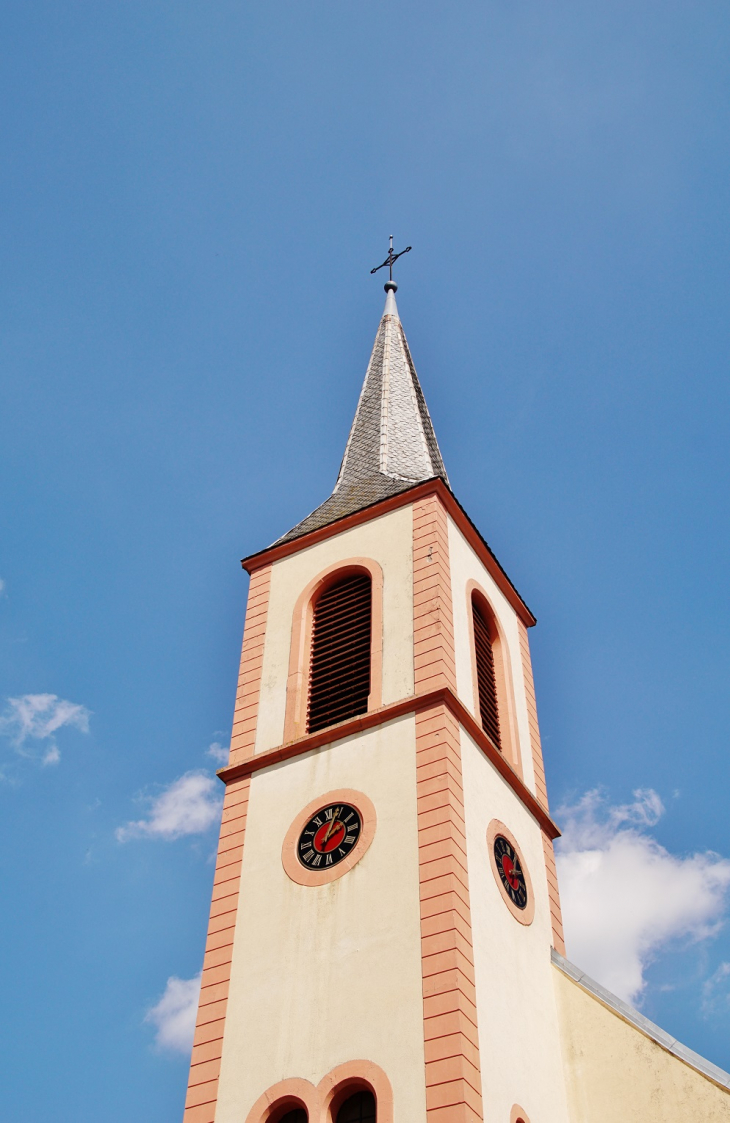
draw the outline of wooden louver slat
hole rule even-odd
[[[312,647],[308,707],[308,733],[316,731],[367,711],[367,704],[370,691],[371,625],[372,592],[370,576],[355,573],[340,580],[321,595],[314,607]]]
[[[487,624],[477,605],[472,603],[479,703],[482,726],[496,747],[501,750],[500,730],[493,648]]]

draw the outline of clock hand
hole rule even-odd
[[[341,808],[335,808],[333,811],[333,815],[322,843],[323,847],[326,845],[333,831],[335,825],[338,821],[337,817],[340,812]]]

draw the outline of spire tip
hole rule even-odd
[[[384,288],[386,295],[385,307],[383,314],[385,316],[399,317],[395,296],[398,286],[394,281],[390,280],[385,283]]]

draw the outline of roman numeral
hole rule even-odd
[[[327,854],[325,864],[329,866],[333,864],[332,854]]]
[[[309,862],[314,855],[314,851],[310,848],[307,852],[302,854],[302,858],[304,862]]]
[[[316,827],[320,827],[324,824],[322,824],[322,820],[318,817],[314,817],[313,822],[318,826]]]
[[[319,866],[321,863],[322,859],[322,855],[320,854],[315,854],[314,858],[311,864],[315,866]]]
[[[356,840],[356,835],[352,834],[347,834],[344,840],[346,843],[353,844]]]

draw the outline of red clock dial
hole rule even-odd
[[[297,855],[300,862],[309,869],[325,869],[336,865],[348,855],[359,839],[362,828],[360,814],[353,806],[342,803],[323,807],[309,820],[301,832],[297,845]]]
[[[521,861],[513,845],[502,835],[498,834],[493,841],[494,856],[498,872],[505,891],[517,909],[524,910],[528,903],[528,891],[525,875]]]
[[[346,828],[341,820],[338,818],[333,820],[327,821],[315,832],[312,841],[313,848],[319,853],[330,853],[339,847],[346,835]]]

